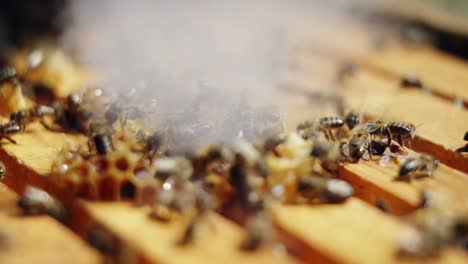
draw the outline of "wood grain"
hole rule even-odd
[[[396,257],[397,241],[400,232],[403,226],[401,222],[378,211],[358,199],[352,198],[343,205],[322,205],[309,208],[302,206],[283,206],[276,210],[279,225],[308,242],[312,246],[331,257],[332,261],[336,263],[418,263],[418,260],[401,259]],[[464,254],[454,250],[447,250],[439,259],[427,260],[423,263],[463,263],[467,261]]]
[[[21,216],[21,212],[16,205],[17,195],[12,191],[7,188],[4,184],[0,183],[0,263],[10,263],[8,264],[20,263],[102,263],[102,258],[98,252],[90,247],[75,234],[48,216]]]
[[[410,75],[418,77],[429,90],[439,96],[450,100],[461,99],[468,106],[468,86],[464,84],[468,83],[468,63],[460,59],[441,52],[433,48],[427,47],[398,46],[378,50],[360,58],[357,60],[379,72],[394,77],[399,78]]]

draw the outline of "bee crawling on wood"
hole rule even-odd
[[[318,123],[311,121],[306,121],[304,122],[299,124],[296,129],[297,133],[305,140],[313,139],[319,137],[321,130]]]
[[[317,139],[313,143],[311,150],[310,155],[320,160],[322,166],[325,170],[330,171],[336,171],[337,167],[340,162],[342,158],[339,144],[335,142],[331,142]]]
[[[456,152],[463,153],[467,153],[468,151],[468,143],[466,144],[464,144],[466,145],[462,147],[457,149]],[[468,141],[468,130],[465,134],[463,139],[466,141]]]
[[[19,199],[17,203],[22,210],[25,215],[46,214],[64,223],[67,219],[67,214],[66,210],[63,206],[60,201],[52,197],[46,192],[42,190],[29,186],[25,190],[23,194]]]
[[[62,127],[61,129],[57,129],[51,126],[45,122],[41,122],[44,127],[49,130],[61,132],[65,129],[80,132],[87,133],[90,119],[92,114],[88,106],[84,101],[82,95],[78,93],[72,93],[68,95],[65,104],[57,101],[53,104],[54,112],[53,116],[54,118],[54,123]]]
[[[25,130],[27,125],[37,119],[39,119],[42,125],[43,124],[48,125],[45,122],[44,117],[49,116],[54,116],[55,114],[55,109],[51,107],[44,105],[40,105],[31,109],[23,110],[18,111],[10,114],[10,123],[12,123],[16,124],[20,127],[21,131]]]
[[[211,212],[216,209],[218,203],[216,198],[212,195],[207,192],[200,187],[194,190],[195,202],[193,206],[195,211],[193,216],[186,228],[181,239],[178,242],[179,245],[186,245],[194,241],[197,231],[200,227],[200,225],[209,221],[208,217]]]
[[[377,120],[375,121],[371,121],[367,123],[357,127],[354,129],[361,130],[366,130],[370,135],[374,137],[376,136],[383,137],[387,139],[387,146],[390,146],[392,137],[386,121],[381,120]]]
[[[273,240],[275,235],[272,218],[270,214],[265,211],[260,211],[249,217],[246,223],[247,238],[243,241],[241,245],[241,249],[247,251],[251,251],[255,250],[261,246]]]
[[[332,131],[334,130],[338,130],[342,128],[344,124],[344,120],[339,117],[324,117],[320,119],[319,120],[319,124],[326,138],[329,140],[335,141],[336,139]]]
[[[348,144],[349,152],[349,159],[353,161],[356,161],[362,158],[366,151],[367,151],[371,159],[372,157],[372,151],[371,147],[372,141],[370,133],[364,130],[359,130],[353,135]]]
[[[397,138],[397,142],[402,146],[404,146],[405,141],[407,141],[412,140],[415,136],[415,126],[411,124],[402,122],[390,122],[386,125],[389,131],[392,138],[396,137]]]
[[[348,128],[351,130],[359,124],[361,123],[361,117],[359,113],[354,110],[350,110],[346,115],[345,114],[344,121]]]
[[[16,144],[16,141],[9,136],[11,134],[17,133],[21,131],[21,129],[19,125],[14,123],[9,122],[1,125],[0,126],[0,141],[3,137],[12,143]]]
[[[410,158],[405,161],[400,167],[398,175],[396,180],[410,180],[416,176],[421,175],[425,175],[431,177],[439,165],[439,161],[432,156],[427,154],[421,154],[414,158]]]
[[[422,82],[418,77],[409,75],[411,76],[406,76],[401,79],[400,86],[402,88],[408,89],[412,88],[417,89],[423,89],[424,87]]]
[[[4,166],[3,162],[0,161],[0,180],[3,180],[7,175],[7,171],[5,165]]]
[[[300,194],[305,198],[312,200],[317,200],[321,202],[337,203],[341,203],[345,201],[352,196],[353,192],[352,186],[345,181],[337,179],[332,179],[318,175],[307,175],[300,178],[297,183],[297,188]]]
[[[0,69],[0,84],[15,79],[17,76],[17,72],[15,68],[10,66],[5,66]]]

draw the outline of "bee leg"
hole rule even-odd
[[[368,145],[368,153],[371,161],[373,159],[372,152],[372,140]]]
[[[403,137],[400,135],[397,136],[397,141],[400,146],[404,146]]]
[[[329,130],[330,137],[331,141],[336,141],[336,138],[332,130]]]
[[[392,136],[389,130],[387,129],[386,128],[386,132],[385,134],[387,138],[387,146],[389,147],[391,146]]]
[[[412,148],[412,139],[410,138],[407,139],[408,147],[411,148]]]
[[[52,127],[48,124],[47,123],[45,120],[41,119],[40,123],[48,130],[55,132],[63,132],[63,131]]]
[[[3,137],[4,138],[6,139],[12,143],[17,144],[17,142],[15,140],[8,136],[4,135],[0,135],[0,141]]]

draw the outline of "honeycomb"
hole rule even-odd
[[[150,204],[154,202],[156,193],[159,188],[158,181],[153,177],[154,171],[147,160],[143,158],[142,154],[134,152],[131,149],[129,140],[123,137],[119,137],[114,141],[115,149],[104,156],[90,154],[83,148],[70,145],[65,146],[61,151],[53,164],[50,179],[60,187],[80,197],[93,200],[112,201],[132,201],[138,204]]]

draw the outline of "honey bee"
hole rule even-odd
[[[7,123],[0,125],[0,141],[3,137],[12,143],[16,144],[16,141],[9,136],[9,134],[12,134],[20,132],[21,130],[20,126],[14,123],[8,122],[10,123]]]
[[[86,239],[89,244],[103,253],[107,255],[112,256],[117,255],[119,249],[119,245],[112,235],[100,225],[95,224],[89,228],[86,234]]]
[[[361,118],[360,114],[353,110],[352,110],[348,112],[344,118],[344,120],[349,129],[351,130],[359,124],[361,123]]]
[[[287,135],[284,133],[280,133],[276,134],[267,138],[263,143],[263,149],[262,147],[263,152],[270,152],[274,151],[277,146],[283,143],[287,140]]]
[[[464,144],[466,145],[462,147],[457,149],[456,152],[465,153],[463,152],[468,152],[468,143],[466,144]],[[465,134],[463,139],[466,141],[468,141],[468,130]]]
[[[44,105],[40,105],[31,109],[25,110],[21,110],[10,114],[10,122],[19,125],[21,129],[21,132],[25,130],[27,125],[37,119],[39,119],[42,124],[45,123],[44,117],[47,116],[54,116],[55,114],[55,109],[51,107]]]
[[[319,123],[320,127],[324,133],[325,137],[329,140],[335,141],[335,137],[332,131],[333,130],[339,130],[344,124],[344,120],[338,117],[324,117],[320,119],[319,118]]]
[[[336,171],[338,165],[341,160],[340,145],[336,143],[317,139],[313,143],[310,154],[312,156],[319,159],[323,168],[328,171]]]
[[[410,140],[414,138],[415,136],[415,129],[416,129],[414,125],[408,123],[398,122],[389,122],[386,126],[392,138],[397,136],[397,142],[402,146],[404,146],[404,141]]]
[[[296,129],[297,133],[305,140],[313,139],[319,137],[319,136],[321,132],[318,123],[311,121],[307,121],[298,125]]]
[[[25,190],[23,194],[16,203],[23,211],[24,215],[47,214],[64,223],[67,219],[67,214],[66,210],[63,206],[60,201],[52,197],[46,192],[42,190],[29,186]]]
[[[241,154],[236,154],[234,163],[230,169],[229,174],[229,181],[236,191],[237,192],[237,196],[243,208],[251,212],[255,212],[263,209],[264,203],[263,199],[259,193],[251,186],[248,180],[248,174],[247,161]]]
[[[432,193],[429,195],[427,191],[422,191],[422,198],[424,206],[412,213],[408,219],[409,226],[405,229],[400,240],[399,248],[398,252],[399,256],[424,258],[436,256],[440,254],[444,248],[451,246],[457,246],[466,249],[466,244],[468,237],[468,220],[466,210],[454,210],[448,205],[452,204],[455,197],[441,193]]]
[[[306,176],[300,177],[297,183],[297,188],[300,194],[304,197],[310,200],[317,200],[321,202],[336,203],[341,203],[345,201],[352,196],[353,192],[352,186],[345,181],[337,179],[332,179],[318,175],[308,175]]]
[[[16,69],[10,66],[5,66],[0,69],[0,84],[6,82],[11,81],[11,80],[16,78],[17,77],[17,73]]]
[[[153,160],[153,159],[156,155],[157,154],[163,150],[165,142],[165,137],[164,133],[160,131],[156,131],[150,134],[146,134],[143,130],[139,130],[137,133],[137,139],[138,143],[140,143],[142,147],[142,151],[146,156],[149,160]]]
[[[241,249],[247,251],[252,251],[257,249],[261,246],[273,240],[275,235],[272,218],[270,214],[265,211],[260,211],[249,217],[246,223],[246,228],[247,236],[245,240],[241,244]]]
[[[350,140],[348,145],[349,151],[349,157],[352,161],[356,161],[362,158],[366,151],[367,151],[371,159],[372,157],[372,147],[371,149],[372,143],[371,134],[368,132],[364,130],[360,130],[356,132],[355,132],[351,139]]]
[[[3,180],[7,175],[7,171],[5,165],[4,166],[3,162],[0,161],[0,180]]]
[[[374,121],[371,121],[366,124],[361,128],[361,126],[358,128],[361,129],[366,130],[370,135],[375,136],[383,137],[387,138],[387,146],[390,146],[392,137],[389,129],[386,122],[382,120],[378,120]]]
[[[217,206],[217,201],[215,197],[207,192],[200,188],[195,190],[195,204],[194,209],[196,210],[195,214],[185,229],[182,238],[178,242],[179,245],[186,245],[194,241],[197,229],[199,228],[201,224],[205,223],[208,219],[209,213],[213,211]]]
[[[401,166],[398,173],[397,180],[410,180],[416,176],[425,175],[431,177],[439,165],[439,161],[432,156],[427,154],[421,154],[414,158],[410,158],[405,161]]]
[[[406,76],[401,79],[400,86],[402,88],[408,88],[423,89],[423,84],[420,79],[415,76]]]
[[[111,151],[112,151],[113,147],[112,138],[110,129],[105,126],[107,125],[100,122],[95,121],[90,123],[89,127],[88,138],[89,136],[88,145],[90,153],[94,147],[99,155],[104,155]]]

